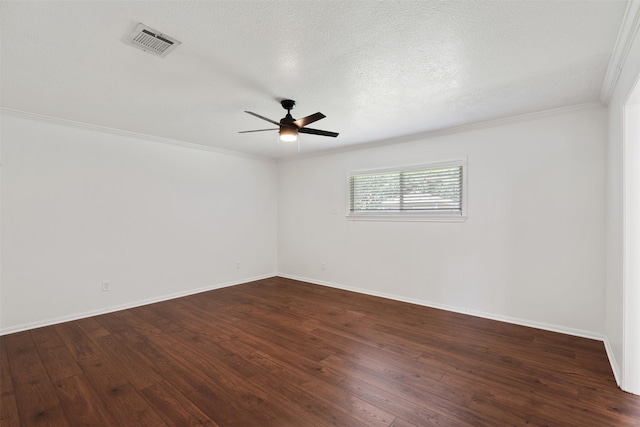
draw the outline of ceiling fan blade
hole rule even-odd
[[[237,133],[246,133],[257,132],[266,131],[279,130],[279,128],[272,128],[268,129],[260,129],[256,130],[240,131]]]
[[[293,123],[300,128],[326,117],[325,115],[319,112],[316,113],[296,120]]]
[[[255,113],[249,111],[245,111],[245,112],[258,118],[262,119],[271,123],[279,126],[280,124],[280,123],[265,117]]]
[[[340,133],[315,129],[307,128],[301,128],[297,131],[300,133],[312,134],[316,135],[333,137],[337,137]]]

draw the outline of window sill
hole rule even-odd
[[[347,214],[346,219],[350,221],[367,221],[390,222],[465,222],[468,216],[464,215],[440,215],[410,214]]]

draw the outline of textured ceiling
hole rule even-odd
[[[290,97],[298,102],[292,116],[299,118],[319,111],[328,116],[310,127],[340,132],[338,139],[301,134],[301,152],[336,148],[583,103],[598,101],[628,1],[589,1],[304,1],[2,1],[1,6],[1,95],[2,107],[90,124],[269,157],[284,157],[297,154],[297,145],[277,145],[277,131],[241,134],[237,131],[272,127],[267,123],[242,112],[246,109],[279,121],[286,114],[277,100]],[[182,42],[167,58],[159,58],[124,44],[124,40],[139,21]]]

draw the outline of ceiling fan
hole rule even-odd
[[[280,102],[283,108],[287,110],[287,115],[278,122],[265,117],[250,111],[244,112],[279,126],[278,128],[263,129],[244,131],[238,133],[244,133],[279,130],[279,136],[281,141],[286,142],[296,142],[299,133],[302,133],[333,137],[337,137],[339,133],[309,128],[305,126],[326,117],[325,115],[319,112],[296,120],[291,116],[290,112],[295,106],[295,100],[285,99]]]

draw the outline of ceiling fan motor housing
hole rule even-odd
[[[299,127],[293,123],[295,120],[290,113],[291,109],[295,108],[295,100],[285,99],[281,101],[282,107],[287,110],[286,116],[280,120],[280,134],[284,129],[286,134],[286,129],[290,129],[290,133],[297,132]]]
[[[283,108],[289,111],[293,109],[295,106],[295,100],[285,99],[281,101],[281,104]]]

